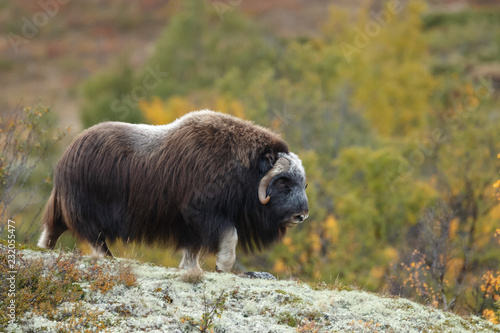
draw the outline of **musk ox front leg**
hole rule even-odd
[[[201,270],[200,266],[199,265],[199,256],[200,250],[198,249],[195,250],[191,249],[184,249],[183,253],[183,257],[181,262],[179,266],[180,269],[190,270],[191,269]]]
[[[222,234],[219,245],[219,251],[216,257],[216,271],[221,272],[229,272],[233,266],[236,259],[236,249],[238,238],[236,227],[228,229]]]

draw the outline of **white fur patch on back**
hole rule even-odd
[[[183,118],[180,118],[169,124],[161,125],[133,124],[130,124],[130,133],[129,133],[132,145],[139,151],[143,151],[148,152],[154,149],[162,144],[166,136],[171,132],[177,129],[183,123]]]

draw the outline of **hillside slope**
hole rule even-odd
[[[66,279],[77,272],[81,276],[98,272],[104,275],[96,289],[96,283],[83,281],[74,283],[82,293],[81,299],[76,302],[64,302],[43,312],[41,306],[30,306],[31,312],[17,315],[16,322],[5,327],[7,332],[67,332],[73,331],[126,332],[140,331],[155,332],[183,332],[200,331],[192,326],[205,324],[216,332],[430,332],[500,332],[500,325],[494,325],[477,317],[466,318],[417,304],[406,299],[382,297],[371,293],[322,285],[313,286],[296,281],[252,279],[239,275],[224,273],[205,272],[201,282],[189,281],[185,272],[174,268],[166,268],[124,259],[97,259],[77,254],[51,251],[18,250],[17,263],[18,267],[17,280],[28,281],[22,270],[31,262],[43,263],[43,268],[37,278],[48,278],[63,274]],[[116,283],[117,279],[109,272],[117,272],[122,267],[129,267],[136,280],[128,285]],[[6,274],[6,246],[0,245],[3,265],[1,276]],[[2,309],[9,300],[3,299]],[[15,288],[21,288],[18,281]]]

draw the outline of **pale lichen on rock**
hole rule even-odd
[[[129,265],[137,279],[136,286],[117,285],[105,292],[91,290],[88,283],[80,283],[85,295],[77,305],[64,303],[59,306],[61,312],[71,312],[72,307],[79,307],[96,315],[94,320],[102,324],[100,331],[111,332],[141,331],[156,332],[193,332],[191,322],[199,322],[216,298],[223,294],[224,300],[219,317],[214,315],[212,328],[214,332],[304,332],[306,327],[316,327],[321,332],[385,332],[500,332],[500,327],[478,317],[465,318],[412,302],[406,299],[384,297],[371,293],[353,290],[337,290],[333,288],[318,289],[300,281],[251,279],[227,273],[204,272],[203,280],[198,283],[183,282],[182,277],[183,272],[176,268],[167,268],[125,259],[112,259],[109,266]],[[23,332],[27,331],[46,332],[64,331],[62,324],[67,318],[62,315],[59,322],[28,312],[19,314],[15,324],[6,327],[6,332]],[[48,260],[60,254],[24,250],[23,255],[26,260],[38,258]],[[83,255],[79,267],[83,270],[92,267],[92,259]]]

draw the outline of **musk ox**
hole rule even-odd
[[[184,252],[180,268],[199,268],[198,259],[200,251],[216,254],[216,271],[230,271],[235,261],[238,240],[243,250],[252,252],[267,247],[284,236],[287,229],[295,226],[308,218],[308,202],[305,190],[305,172],[300,160],[280,137],[267,129],[229,115],[210,111],[196,111],[188,114],[170,124],[157,126],[139,125],[117,122],[104,122],[82,132],[63,154],[54,171],[54,186],[43,216],[43,230],[38,246],[53,249],[61,234],[68,229],[81,239],[88,241],[97,253],[112,256],[106,242],[118,239],[170,246]]]

